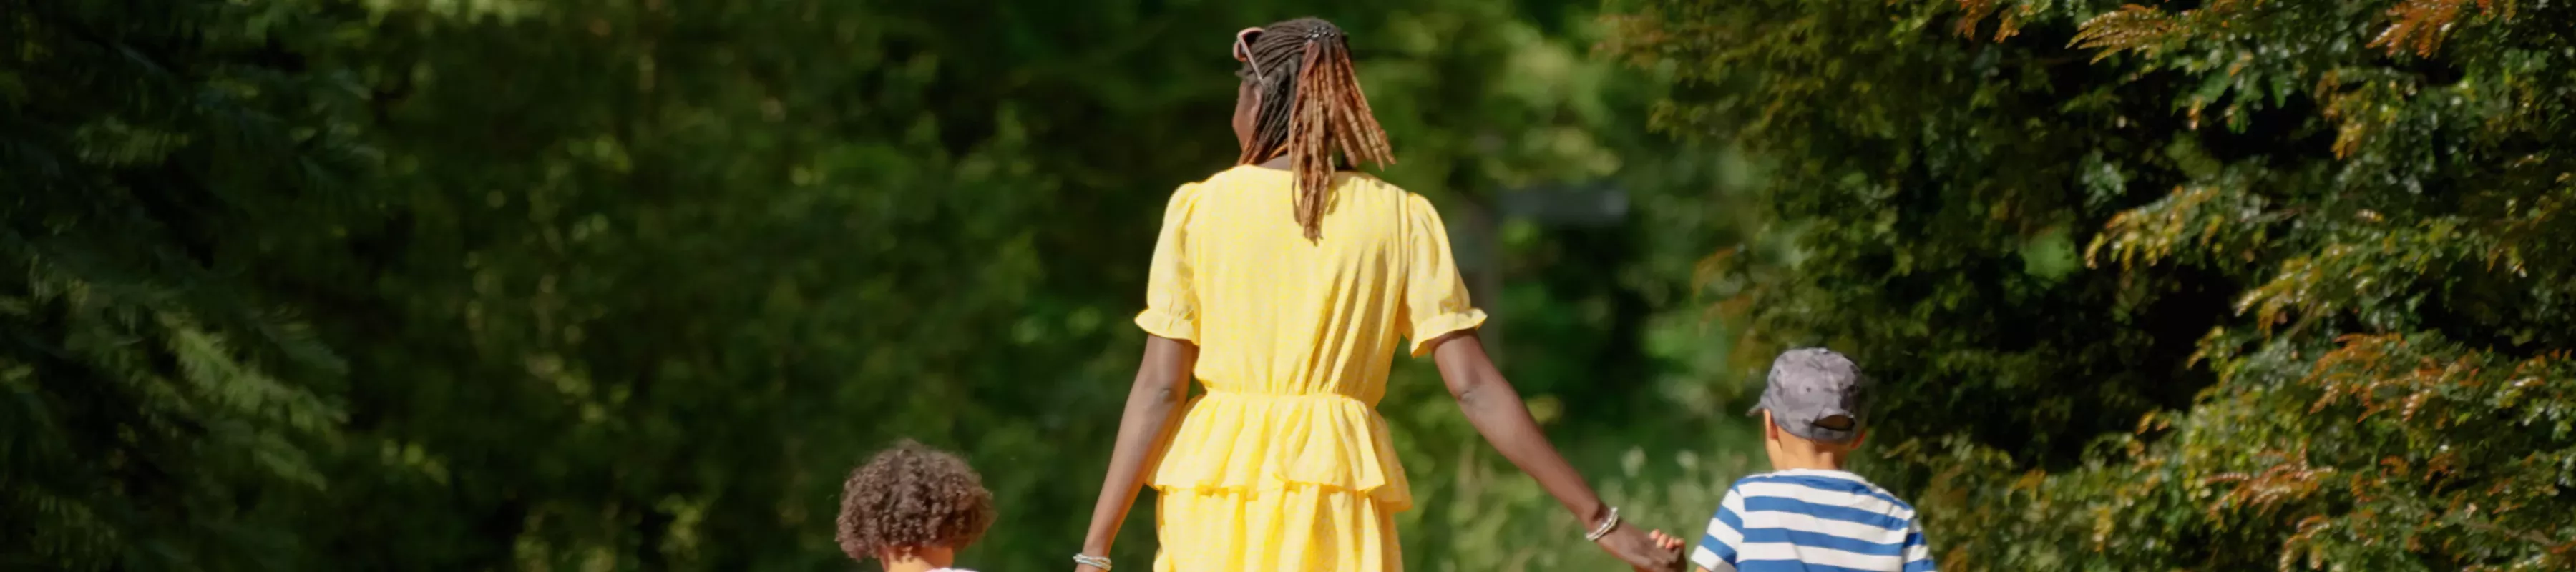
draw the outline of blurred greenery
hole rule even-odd
[[[1402,161],[1383,174],[1444,209],[1504,366],[1562,448],[1635,522],[1696,535],[1728,481],[1764,467],[1744,407],[1772,350],[1821,343],[1851,352],[1882,380],[1881,426],[1860,469],[1917,501],[1946,569],[2576,569],[2576,372],[2569,368],[2575,203],[2576,11],[2562,3],[2448,0],[2294,3],[2233,0],[2141,6],[2045,0],[1178,1],[454,0],[14,0],[0,8],[0,261],[14,270],[0,284],[0,568],[50,570],[491,569],[849,569],[830,537],[840,478],[879,447],[905,436],[961,452],[985,474],[1003,517],[962,564],[984,570],[1060,568],[1081,534],[1143,336],[1128,325],[1166,193],[1228,164],[1233,29],[1318,14],[1351,30],[1364,83]],[[1608,569],[1568,516],[1475,437],[1425,362],[1404,361],[1384,404],[1421,503],[1398,522],[1415,570]],[[1519,209],[1514,198],[1542,189],[1625,204],[1605,225]],[[1114,558],[1151,560],[1150,510],[1136,510]]]
[[[1821,342],[1848,349],[1883,381],[1880,478],[1915,496],[1944,569],[2576,570],[2576,366],[2570,275],[2576,268],[2576,12],[2563,3],[2461,0],[2148,3],[2035,0],[1643,0],[1623,5],[1606,52],[1672,73],[1682,86],[1654,112],[1657,127],[1698,140],[1739,145],[1770,168],[1758,201],[1791,230],[1760,234],[1711,271],[1729,318],[1754,335],[1748,349]]]
[[[10,335],[0,358],[10,402],[0,420],[0,566],[15,569],[845,569],[830,536],[840,477],[880,446],[904,436],[965,452],[1000,498],[1001,524],[965,558],[978,569],[1056,568],[1079,540],[1142,337],[1130,325],[1160,208],[1172,188],[1227,166],[1233,65],[1222,45],[1237,27],[1324,13],[1354,32],[1372,100],[1402,154],[1386,177],[1431,196],[1476,236],[1478,289],[1500,317],[1498,353],[1584,462],[1607,480],[1638,436],[1706,427],[1700,420],[1629,424],[1701,358],[1686,268],[1730,237],[1736,217],[1706,199],[1733,168],[1643,127],[1660,83],[1588,52],[1600,29],[1588,4],[1528,2],[1013,2],[208,0],[138,4],[33,0],[8,7],[0,162],[11,188],[0,254],[15,271],[0,299]],[[1405,515],[1410,561],[1426,571],[1593,558],[1573,524],[1483,447],[1424,364],[1409,364],[1388,407],[1430,508]],[[1495,205],[1512,188],[1618,184],[1653,226],[1535,227]],[[1117,558],[1150,560],[1150,510],[1138,510]]]

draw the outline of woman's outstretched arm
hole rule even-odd
[[[1142,475],[1158,455],[1157,449],[1172,427],[1172,420],[1181,412],[1180,403],[1186,395],[1198,352],[1197,347],[1187,342],[1149,335],[1144,355],[1124,409],[1108,469],[1082,548],[1082,554],[1105,557],[1142,486]],[[1094,570],[1088,566],[1077,566],[1077,571]]]
[[[1610,509],[1543,435],[1515,389],[1494,366],[1472,329],[1434,340],[1434,357],[1445,383],[1471,424],[1504,456],[1535,480],[1589,528],[1607,520]],[[1598,541],[1601,547],[1640,570],[1676,570],[1681,562],[1678,551],[1663,549],[1634,527],[1623,524]]]

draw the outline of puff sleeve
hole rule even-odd
[[[1150,263],[1146,293],[1146,307],[1135,319],[1135,323],[1150,335],[1197,343],[1199,328],[1198,298],[1193,282],[1193,274],[1188,253],[1188,228],[1197,201],[1199,185],[1194,183],[1178,188],[1171,197]]]
[[[1487,315],[1473,306],[1456,263],[1445,226],[1438,212],[1428,200],[1418,195],[1409,195],[1405,210],[1403,313],[1400,324],[1409,340],[1410,353],[1418,358],[1429,351],[1427,342],[1455,332],[1477,328],[1485,322]]]

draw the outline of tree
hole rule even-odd
[[[0,566],[51,569],[260,568],[292,565],[294,536],[264,527],[280,505],[322,492],[330,482],[312,459],[335,433],[343,408],[331,395],[345,366],[276,294],[246,284],[242,261],[274,243],[309,239],[324,229],[268,224],[275,219],[329,217],[351,211],[372,153],[347,130],[360,98],[342,74],[304,72],[298,50],[330,40],[318,33],[330,23],[290,3],[177,2],[149,9],[93,3],[39,1],[18,4],[0,19],[10,47],[0,59],[0,172],[10,188],[0,206],[0,261],[13,276],[0,284],[0,383],[10,396],[0,428]]]
[[[1853,350],[1884,381],[1883,426],[1893,464],[1880,471],[1918,497],[1946,563],[1962,569],[2153,568],[2559,569],[2576,564],[2576,500],[2576,371],[2568,366],[2570,198],[2576,195],[2576,158],[2569,155],[2575,14],[2554,5],[2446,0],[2344,3],[2225,1],[2155,7],[2094,2],[1725,2],[1650,0],[1629,5],[1609,53],[1673,71],[1689,84],[1660,107],[1657,126],[1688,137],[1743,144],[1774,168],[1763,205],[1790,231],[1776,244],[1721,252],[1725,270],[1711,286],[1766,348],[1818,342]]]
[[[931,4],[787,1],[493,2],[191,1],[164,12],[43,0],[7,13],[0,162],[10,186],[0,259],[27,273],[0,280],[0,380],[15,398],[0,419],[0,565],[44,569],[811,569],[835,564],[829,520],[842,475],[897,436],[964,452],[1001,498],[1002,526],[967,556],[977,568],[1055,567],[1082,525],[1141,335],[1123,324],[1136,305],[1155,222],[1171,188],[1223,167],[1233,156],[1222,127],[1234,80],[1218,39],[1241,26],[1322,12],[1354,32],[1368,86],[1404,162],[1385,175],[1455,211],[1474,211],[1504,186],[1623,176],[1665,181],[1653,197],[1705,175],[1682,156],[1660,159],[1638,113],[1614,95],[1652,86],[1578,54],[1581,9],[1460,1],[1199,3],[1018,1]],[[1629,357],[1590,330],[1646,311],[1629,301],[1598,323],[1558,299],[1627,296],[1562,278],[1485,302],[1532,333],[1509,343],[1546,349],[1581,335],[1585,352],[1519,362],[1532,393],[1583,391],[1586,359]],[[1549,509],[1501,534],[1466,529],[1463,509],[1407,516],[1412,561],[1426,570],[1464,553],[1567,560],[1593,552]],[[1420,469],[1475,476],[1499,466],[1422,369],[1387,410]],[[1524,229],[1510,234],[1502,260],[1561,277],[1614,274],[1636,250],[1667,257],[1684,249],[1592,236],[1610,246],[1540,266],[1568,237]],[[1423,494],[1452,494],[1455,508],[1535,490],[1522,480],[1421,481]],[[1138,524],[1116,557],[1144,563],[1154,547]],[[1651,400],[1635,385],[1586,398],[1613,405]],[[1683,279],[1666,274],[1634,281],[1665,291]]]

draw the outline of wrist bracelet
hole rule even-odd
[[[1078,553],[1071,558],[1078,564],[1090,566],[1106,572],[1112,569],[1111,560],[1105,557],[1087,555]]]
[[[1596,542],[1616,528],[1621,521],[1618,507],[1611,507],[1608,517],[1595,529],[1586,535],[1586,540]]]

